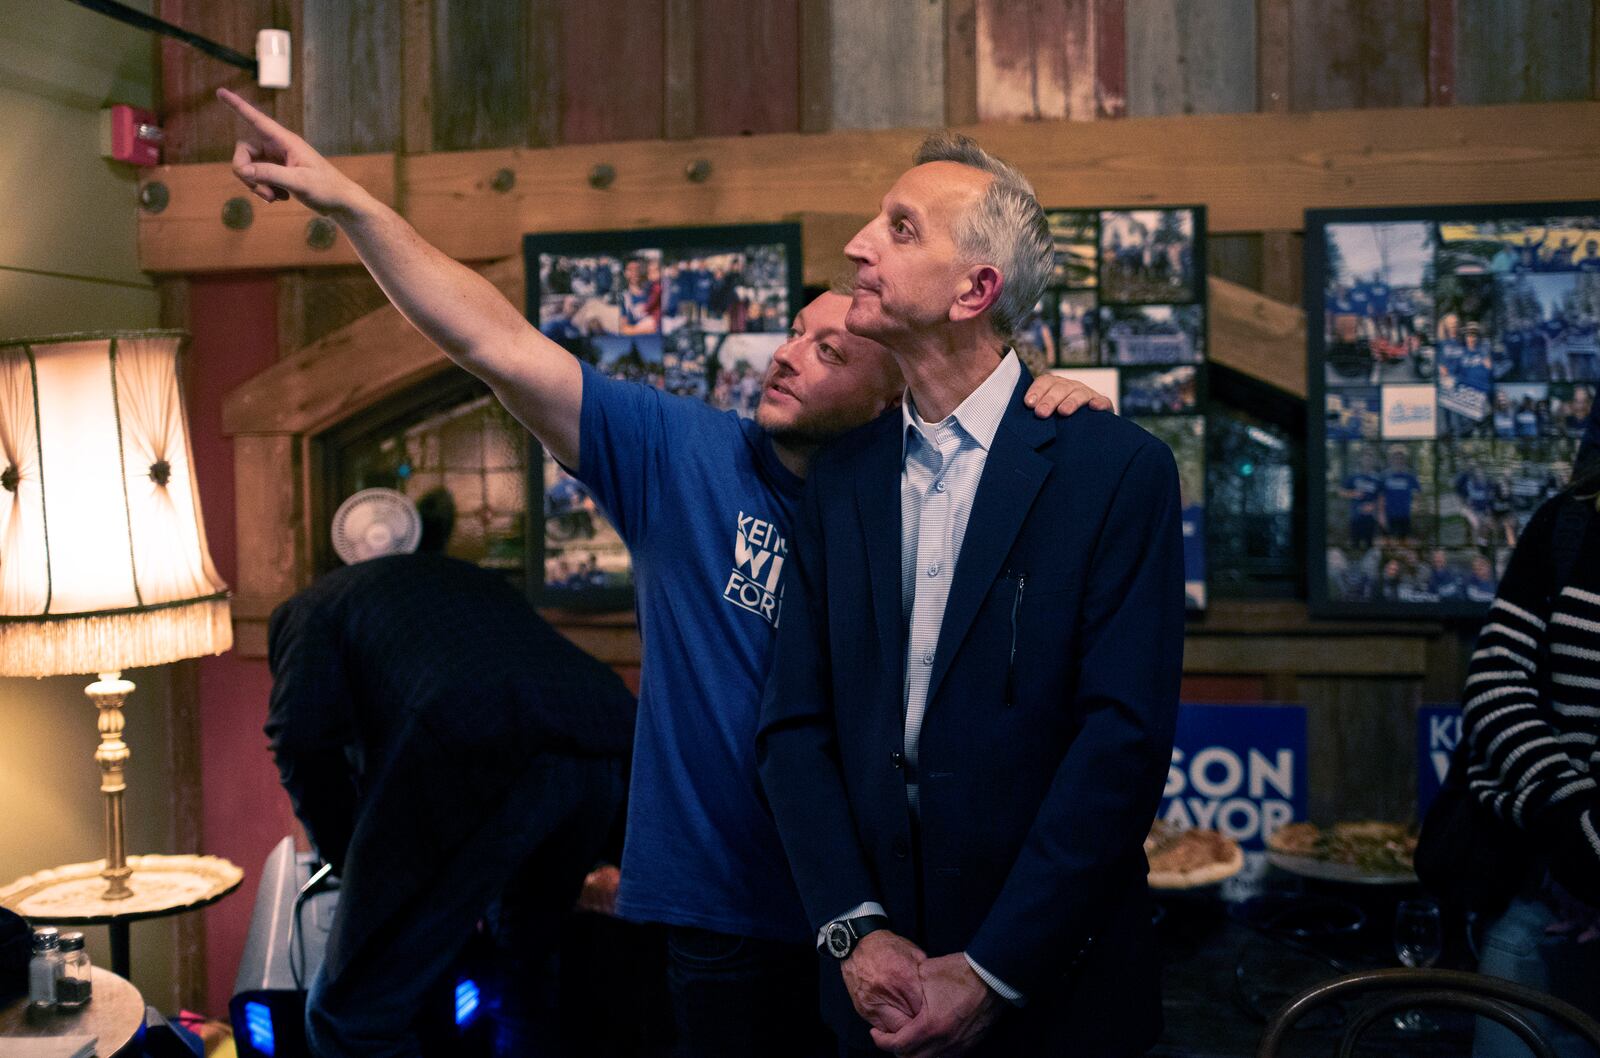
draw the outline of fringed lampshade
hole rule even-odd
[[[178,370],[182,331],[143,331],[65,335],[0,342],[0,675],[27,676],[97,673],[103,678],[87,692],[101,710],[99,760],[108,801],[108,897],[127,896],[121,846],[121,771],[129,752],[121,740],[121,701],[133,688],[118,672],[227,650],[233,643],[227,592],[208,555]]]

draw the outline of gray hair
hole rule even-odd
[[[993,179],[979,202],[954,221],[953,234],[958,250],[973,263],[989,263],[999,270],[1003,279],[1001,293],[991,310],[991,322],[1001,337],[1010,337],[1027,320],[1049,281],[1054,262],[1052,241],[1044,211],[1036,199],[1032,185],[1017,168],[984,150],[971,138],[948,130],[928,135],[913,158],[916,165],[939,161],[955,162],[988,173]]]

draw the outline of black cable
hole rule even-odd
[[[258,77],[258,63],[254,58],[113,0],[69,0],[73,3],[139,29],[174,38],[214,58],[249,72],[253,78]]]
[[[305,964],[304,937],[300,924],[303,907],[308,898],[316,893],[332,872],[332,863],[324,863],[298,890],[293,906],[290,927],[288,959],[291,976],[298,991],[305,990],[303,975]],[[300,955],[299,965],[296,964],[295,955],[298,947]]]

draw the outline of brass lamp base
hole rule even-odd
[[[98,728],[101,738],[94,757],[102,772],[101,789],[106,798],[105,830],[107,853],[102,876],[108,884],[103,900],[121,900],[133,896],[127,880],[132,872],[126,862],[123,795],[126,789],[124,769],[131,753],[122,738],[124,719],[122,708],[126,698],[135,688],[133,682],[120,679],[120,672],[101,673],[98,681],[89,685],[85,692],[98,709]]]

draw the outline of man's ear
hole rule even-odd
[[[1004,281],[998,269],[991,265],[982,264],[971,267],[963,280],[957,296],[950,309],[950,321],[963,322],[981,316],[992,308],[999,298]]]

